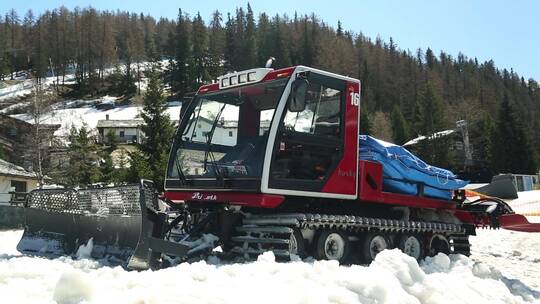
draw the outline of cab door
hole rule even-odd
[[[317,197],[356,198],[357,192],[358,160],[358,116],[359,82],[348,79],[340,79],[329,73],[325,74],[312,71],[303,74],[308,81],[305,97],[305,107],[300,110],[291,108],[292,99],[289,95],[287,104],[282,112],[272,149],[268,180],[268,188],[264,192],[288,195],[297,195]]]

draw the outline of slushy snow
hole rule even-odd
[[[450,303],[540,303],[540,276],[538,276],[540,235],[519,232],[479,230],[478,236],[472,238],[473,254],[470,259],[461,255],[439,255],[426,259],[419,264],[413,259],[397,250],[387,250],[378,255],[375,261],[369,266],[341,266],[333,261],[322,261],[277,263],[272,252],[263,253],[255,262],[243,264],[224,264],[214,257],[206,262],[184,263],[174,267],[156,271],[127,271],[119,267],[111,268],[89,259],[74,260],[66,257],[51,260],[21,255],[14,249],[23,231],[0,231],[0,292],[2,303],[217,303]]]

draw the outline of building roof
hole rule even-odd
[[[8,176],[21,177],[28,178],[37,179],[36,173],[27,170],[22,167],[16,165],[1,159],[0,160],[0,176]]]
[[[130,120],[99,120],[97,123],[97,128],[136,128],[142,125],[145,122],[141,119],[134,119]]]

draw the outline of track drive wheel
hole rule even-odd
[[[362,243],[362,246],[360,250],[363,262],[368,264],[372,262],[375,258],[377,254],[386,249],[390,248],[390,244],[389,240],[385,234],[378,232],[371,232],[366,234]]]
[[[398,244],[398,248],[404,253],[414,258],[419,261],[424,257],[424,250],[422,240],[418,236],[410,234],[405,234],[399,238]]]
[[[294,228],[293,231],[290,236],[289,245],[289,250],[290,254],[293,254],[298,256],[302,259],[303,259],[308,256],[307,255],[305,247],[305,241],[302,235],[302,234],[298,228]]]
[[[320,234],[317,239],[315,251],[316,258],[320,260],[336,260],[342,263],[346,260],[349,254],[350,250],[350,245],[348,237],[345,233],[339,231],[333,230],[323,230]]]
[[[428,253],[430,256],[434,256],[439,253],[450,254],[451,248],[450,249],[450,244],[447,238],[444,236],[440,234],[436,234],[431,237],[431,238],[429,242],[429,249]]]

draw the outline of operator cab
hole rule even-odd
[[[359,81],[353,79],[305,67],[294,67],[280,70],[264,69],[254,69],[226,75],[219,78],[217,83],[202,87],[191,103],[184,109],[170,155],[165,185],[166,191],[234,191],[312,196],[357,196],[356,184],[358,152],[358,115]]]

